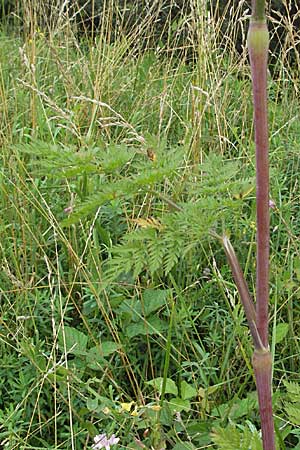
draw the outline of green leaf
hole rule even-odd
[[[146,289],[143,294],[142,300],[136,297],[129,300],[123,301],[118,309],[118,313],[124,316],[124,312],[131,321],[140,322],[143,317],[148,317],[152,313],[156,311],[166,305],[167,300],[170,290],[156,289]]]
[[[168,328],[168,324],[157,317],[150,317],[149,320],[140,320],[140,322],[136,323],[133,324],[128,326],[125,331],[126,335],[130,338],[132,338],[139,335],[153,335],[162,333],[162,332]]]
[[[185,381],[182,381],[180,387],[181,393],[181,397],[183,400],[190,399],[196,396],[197,396],[197,390],[194,386],[189,384]]]
[[[175,397],[177,398],[172,398],[169,402],[170,407],[173,411],[180,412],[185,411],[189,411],[191,408],[190,402],[187,400],[181,399],[183,398]]]
[[[86,361],[89,367],[95,370],[97,370],[101,369],[106,362],[104,358],[114,353],[121,348],[121,345],[112,341],[105,341],[103,342],[97,346],[90,348],[86,356]]]
[[[211,442],[211,435],[210,437],[211,426],[210,422],[208,423],[205,421],[196,421],[194,422],[188,422],[185,427],[185,430],[187,434],[191,437],[193,441],[197,443],[199,447],[203,446],[203,448],[206,448]]]
[[[300,401],[300,385],[297,383],[293,382],[289,382],[285,380],[283,382],[287,390],[289,398],[292,402],[296,402]]]
[[[293,404],[289,403],[286,403],[285,406],[285,411],[287,414],[290,422],[295,425],[300,426],[300,404],[298,403]]]
[[[88,398],[86,403],[87,405],[87,407],[89,411],[93,411],[97,410],[98,406],[98,399],[96,398]]]
[[[83,422],[83,427],[85,427],[88,432],[91,436],[99,434],[98,433],[98,428],[92,423],[88,421],[84,421],[86,422]]]
[[[294,260],[294,271],[296,275],[298,281],[300,281],[300,257],[295,257]]]
[[[102,354],[104,357],[108,356],[113,353],[114,353],[121,348],[121,344],[111,341],[106,341],[102,342],[100,347],[101,349]]]
[[[164,425],[169,427],[173,426],[174,421],[174,417],[173,412],[170,408],[169,403],[165,400],[163,403],[162,408],[160,412],[160,421],[161,425]]]
[[[143,296],[143,304],[144,314],[147,318],[151,313],[156,311],[162,307],[166,305],[167,298],[170,291],[169,290],[155,289],[148,289],[144,291]]]
[[[214,417],[224,417],[228,416],[231,420],[235,422],[239,419],[244,416],[248,416],[254,411],[258,410],[257,392],[250,392],[246,398],[241,399],[237,397],[230,401],[226,403],[219,405],[212,409],[211,414]]]
[[[218,445],[218,448],[224,450],[250,450],[262,450],[262,446],[260,437],[258,432],[254,430],[254,432],[246,428],[240,432],[234,425],[230,425],[225,428],[217,427],[213,430],[212,437],[213,442]]]
[[[275,330],[275,343],[277,344],[283,341],[287,334],[289,329],[289,325],[286,323],[278,323]]]
[[[179,442],[181,443],[177,443],[173,448],[173,450],[191,450],[195,449],[195,446],[190,442]]]
[[[71,353],[77,355],[86,355],[86,349],[88,340],[88,336],[83,333],[72,327],[65,326],[63,329],[61,328],[58,335],[58,343],[59,349],[63,352]]]
[[[169,378],[166,379],[165,393],[168,394],[178,395],[178,390],[176,385],[174,381]],[[146,384],[152,386],[157,390],[160,395],[162,394],[163,380],[164,380],[163,377],[159,377],[157,378],[156,378],[147,382]]]
[[[100,162],[102,170],[106,173],[110,173],[118,169],[122,168],[125,164],[130,162],[135,155],[136,154],[136,150],[132,148],[128,148],[123,144],[118,145],[114,144],[110,144],[106,152],[101,151],[100,156],[101,157]]]

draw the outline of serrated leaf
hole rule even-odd
[[[246,428],[241,431],[239,431],[234,425],[230,425],[225,428],[218,427],[214,429],[212,434],[211,434],[213,442],[218,445],[218,448],[222,450],[250,450],[262,450],[262,445],[260,437],[258,432],[254,430],[254,432]]]
[[[165,393],[167,394],[171,394],[176,395],[178,394],[178,390],[176,385],[174,381],[172,379],[168,378],[166,380]],[[147,382],[146,384],[150,386],[153,386],[157,390],[160,395],[162,394],[163,382],[163,377],[159,377],[157,378],[156,378]]]
[[[133,148],[129,148],[122,144],[120,145],[111,144],[106,151],[101,153],[101,166],[104,172],[110,173],[120,168],[131,161],[134,156],[135,156],[136,152]]]
[[[147,218],[143,218],[131,219],[131,223],[132,222],[138,225],[139,227],[144,228],[154,228],[158,230],[162,230],[162,226],[161,222],[153,217],[149,217]]]
[[[146,170],[138,175],[118,180],[113,183],[109,183],[103,184],[96,194],[92,195],[84,202],[75,208],[73,213],[66,219],[61,222],[62,227],[73,225],[82,219],[93,213],[102,205],[117,198],[123,199],[127,199],[131,198],[139,192],[141,188],[148,190],[149,187],[163,181],[166,177],[170,177],[175,172],[175,167],[170,166],[166,168],[158,168],[150,171]]]
[[[277,344],[283,341],[287,334],[289,329],[289,325],[286,323],[278,323],[275,330],[275,343]]]
[[[287,414],[291,423],[295,425],[300,425],[300,404],[294,403],[296,404],[286,403],[285,406],[285,411]]]
[[[297,383],[293,382],[289,382],[285,380],[283,382],[287,390],[288,395],[290,400],[295,402],[299,401],[300,403],[300,385]]]
[[[82,332],[72,327],[65,326],[58,334],[58,345],[61,351],[64,352],[71,353],[77,355],[86,355],[86,349],[88,340],[88,336]]]
[[[193,385],[189,384],[185,381],[182,381],[180,385],[181,397],[183,400],[190,399],[196,396],[197,396],[197,390]]]

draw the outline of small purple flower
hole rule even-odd
[[[269,206],[271,209],[275,209],[276,207],[276,206],[275,202],[271,199],[269,199]]]
[[[117,444],[119,442],[119,438],[116,438],[114,434],[109,438],[108,439],[105,433],[104,434],[96,435],[94,438],[94,444],[92,447],[93,450],[96,450],[104,448],[107,450],[110,450],[110,446],[113,445]]]
[[[73,211],[73,206],[69,206],[65,208],[64,207],[64,212],[67,214],[71,214]]]

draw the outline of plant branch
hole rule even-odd
[[[264,347],[262,343],[257,329],[256,322],[256,314],[254,304],[250,294],[248,286],[245,279],[237,257],[228,237],[226,235],[221,238],[228,262],[229,262],[232,272],[241,300],[245,313],[255,348],[260,351],[264,351]]]

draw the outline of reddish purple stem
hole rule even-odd
[[[257,223],[257,256],[256,279],[256,320],[257,328],[264,347],[268,348],[268,313],[269,291],[269,171],[268,152],[269,148],[268,139],[267,100],[267,51],[256,51],[249,47],[252,77],[254,112],[255,138],[256,150],[256,201]],[[266,22],[255,22],[250,24],[250,27],[256,28],[254,32],[266,29]]]

